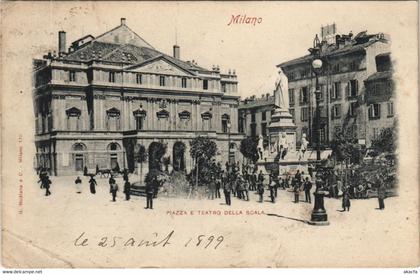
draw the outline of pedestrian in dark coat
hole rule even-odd
[[[262,172],[262,170],[260,170],[260,173],[258,175],[258,182],[259,184],[263,184],[264,180],[264,176]]]
[[[257,182],[257,176],[255,172],[253,172],[250,179],[251,181],[251,186],[250,190],[255,191],[257,190],[257,186],[256,188]]]
[[[230,206],[231,204],[231,186],[229,182],[226,182],[224,185],[224,193],[226,204]]]
[[[123,174],[123,179],[124,181],[128,181],[129,180],[128,175],[127,169],[124,169]]]
[[[311,203],[311,198],[310,191],[312,187],[312,183],[310,182],[308,178],[306,178],[305,181],[304,185],[305,197],[305,201],[309,203]]]
[[[127,180],[126,179],[124,186],[124,193],[126,197],[126,200],[130,200],[130,199],[131,183]]]
[[[46,191],[45,196],[47,196],[51,195],[50,188],[51,183],[52,185],[52,181],[50,180],[48,175],[47,174],[44,178],[43,176],[44,179],[42,183],[42,188],[45,188]]]
[[[379,208],[380,210],[384,210],[385,206],[384,204],[384,200],[386,197],[386,190],[385,186],[383,182],[379,182],[378,192],[378,196]]]
[[[110,186],[110,192],[112,195],[112,201],[115,202],[116,200],[117,193],[119,190],[119,188],[115,181],[114,179],[114,181]]]
[[[259,183],[257,186],[257,188],[259,196],[259,202],[261,203],[263,202],[264,186],[262,183]]]
[[[97,183],[96,180],[95,180],[93,175],[92,174],[89,181],[90,189],[91,194],[96,194],[96,187]]]
[[[270,181],[272,181],[269,184],[270,196],[272,204],[273,203],[275,203],[275,184],[274,180],[271,179]]]
[[[221,198],[220,190],[221,186],[221,180],[219,176],[216,181],[215,188],[215,194],[216,198]]]
[[[344,191],[343,196],[342,205],[343,211],[349,211],[351,204],[350,200],[350,196],[348,188],[347,187]]]
[[[115,180],[112,174],[109,179],[110,191],[111,193],[112,189],[112,184],[116,183],[115,182]]]
[[[146,192],[147,204],[146,209],[153,209],[153,204],[154,190],[154,186],[153,188],[152,184],[147,184],[146,187]]]

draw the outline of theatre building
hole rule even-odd
[[[157,50],[129,28],[123,18],[119,26],[96,37],[88,35],[75,41],[67,48],[65,31],[60,31],[58,37],[59,50],[57,55],[48,53],[41,59],[34,60],[34,89],[33,93],[35,120],[36,168],[45,167],[54,175],[70,175],[82,172],[86,168],[93,171],[97,166],[101,169],[124,168],[135,170],[138,152],[144,150],[148,153],[148,166],[156,162],[157,149],[163,145],[167,148],[164,157],[174,169],[191,170],[193,163],[189,153],[190,141],[197,136],[206,136],[215,141],[218,148],[217,161],[239,160],[239,143],[243,135],[238,133],[238,111],[239,99],[235,72],[222,73],[217,65],[210,69],[201,68],[195,61],[181,61],[180,56],[180,46],[174,45],[172,57]]]

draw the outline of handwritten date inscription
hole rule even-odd
[[[74,241],[73,245],[77,247],[96,246],[103,248],[128,247],[166,247],[172,244],[171,240],[173,240],[175,236],[174,229],[172,231],[162,236],[157,233],[153,233],[151,238],[146,238],[125,237],[117,236],[109,236],[99,237],[96,239],[92,239],[87,237],[83,231]],[[221,244],[224,240],[224,236],[220,235],[219,236],[211,235],[199,235],[187,238],[183,243],[183,247],[186,248],[191,247],[207,249],[217,249]]]

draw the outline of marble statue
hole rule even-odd
[[[288,151],[288,144],[286,136],[286,133],[282,132],[284,133],[279,133],[279,145],[280,159],[284,160],[284,158],[286,155]]]
[[[304,159],[305,153],[307,149],[309,143],[306,138],[306,134],[304,134],[306,133],[302,134],[302,137],[300,151],[299,160]]]
[[[264,151],[263,140],[263,136],[261,135],[259,135],[258,143],[257,147],[258,153],[260,160],[263,160],[264,156]]]
[[[275,106],[281,109],[287,110],[289,107],[289,102],[288,83],[288,79],[282,70],[280,68],[279,75],[276,81],[276,85],[274,93],[275,101]]]

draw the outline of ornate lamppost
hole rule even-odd
[[[320,57],[320,52],[319,48],[314,48],[309,51],[314,55],[314,59],[312,62],[312,68],[315,74],[316,82],[316,88],[315,92],[316,104],[315,124],[316,142],[317,158],[318,166],[321,159],[320,142],[320,109],[319,107],[321,99],[321,94],[319,82],[318,78],[320,73],[322,69],[323,63]],[[322,184],[322,180],[319,172],[317,172],[316,177],[316,189],[314,193],[315,201],[314,208],[311,215],[311,219],[309,223],[315,225],[329,225],[328,216],[324,207],[324,192],[325,191],[321,190]]]
[[[230,120],[227,121],[228,137],[228,162],[229,168],[227,169],[230,169],[232,164],[231,161],[230,152],[231,144],[230,133],[231,129],[231,125]]]

